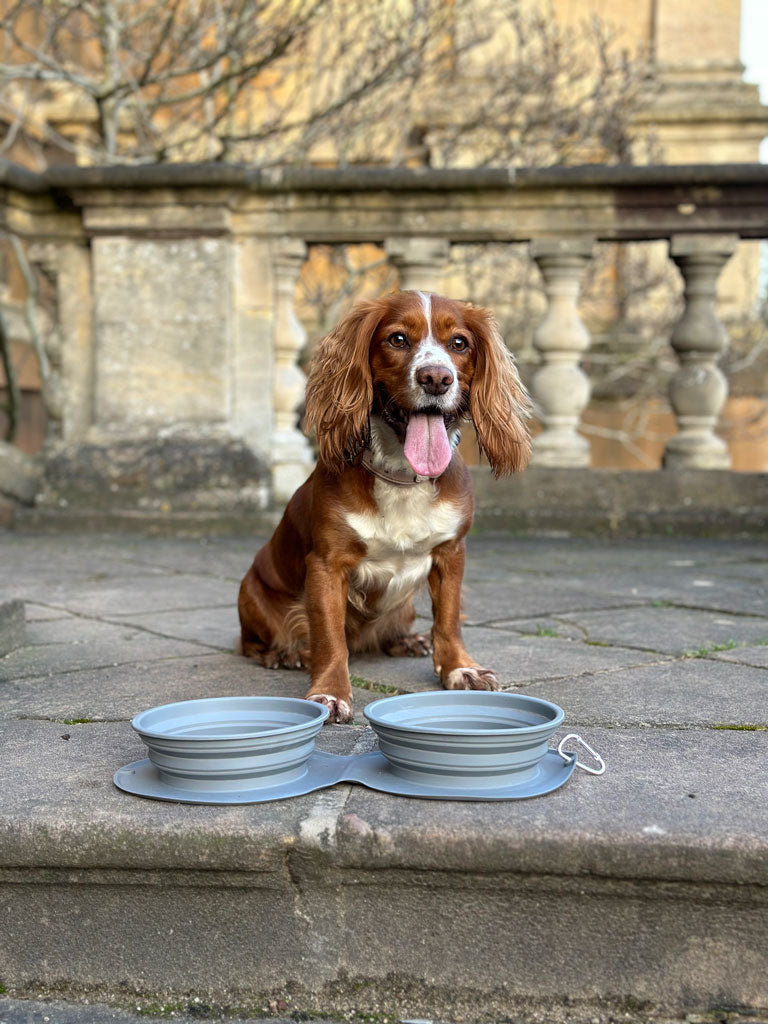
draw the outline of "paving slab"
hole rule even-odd
[[[239,641],[240,631],[236,604],[233,600],[228,605],[213,607],[194,608],[177,611],[162,611],[145,614],[129,613],[110,617],[110,621],[130,623],[155,634],[186,640],[207,645],[232,652]]]
[[[224,696],[257,695],[303,697],[309,686],[309,678],[303,671],[267,670],[240,656],[213,653],[204,649],[192,655],[89,668],[41,676],[25,676],[0,683],[0,718],[50,718],[58,721],[67,720],[108,721],[129,720],[142,710],[175,701]],[[354,686],[353,691],[354,712],[359,715],[366,704],[382,696],[380,691]]]
[[[561,637],[520,635],[511,630],[463,625],[462,634],[467,650],[478,663],[495,671],[502,688],[521,687],[532,681],[562,678],[587,673],[616,671],[659,660],[657,654],[630,649],[589,645]],[[434,689],[439,685],[434,673],[431,658],[382,658],[378,656],[353,655],[350,660],[350,670],[356,675],[409,692]]]
[[[727,572],[729,566],[754,566],[756,571],[765,571],[766,545],[764,541],[743,541],[712,538],[658,537],[650,538],[582,537],[565,534],[535,537],[522,535],[514,536],[504,532],[478,531],[469,537],[467,543],[467,570],[471,575],[481,563],[488,572],[502,572],[507,569],[564,577],[591,575],[604,571],[610,574],[629,569],[646,570],[653,568],[674,570],[703,566]]]
[[[221,606],[231,607],[237,599],[237,585],[233,582],[201,575],[152,573],[142,575],[93,577],[85,580],[71,579],[65,575],[53,581],[45,581],[43,589],[39,580],[32,579],[12,584],[9,589],[14,591],[14,596],[84,615],[94,617],[169,610]]]
[[[97,669],[113,667],[120,664],[208,654],[211,649],[204,646],[150,635],[145,632],[94,621],[77,619],[40,624],[34,632],[40,635],[41,625],[62,627],[55,632],[63,638],[70,629],[73,636],[69,640],[49,641],[17,648],[0,660],[0,684],[29,677],[54,676],[85,668]]]
[[[718,660],[727,661],[762,668],[768,668],[768,644],[757,646],[747,646],[736,646],[731,650],[727,650],[712,652],[709,656]]]
[[[633,571],[627,575],[620,573],[612,573],[608,588],[614,592],[628,594],[635,600],[694,608],[721,610],[748,615],[768,614],[768,571],[763,567],[762,572],[753,577],[746,573],[742,575],[732,566],[727,574],[710,566],[681,570],[677,573],[666,571]]]
[[[14,533],[12,542],[5,541],[2,545],[4,573],[3,584],[33,573],[43,580],[73,577],[106,578],[111,575],[145,575],[165,572],[164,568],[145,555],[141,562],[133,561],[126,552],[127,537],[71,533],[64,536],[52,534],[29,537]]]
[[[613,592],[601,582],[568,581],[553,577],[543,578],[509,572],[506,577],[490,581],[467,580],[462,592],[462,607],[467,625],[480,625],[518,618],[574,613],[590,610],[618,608],[641,603],[642,597],[619,591]]]
[[[257,551],[268,538],[256,536],[252,538],[198,538],[193,541],[175,538],[153,538],[150,556],[144,538],[129,538],[122,548],[123,556],[128,563],[138,567],[150,565],[166,571],[170,570],[182,573],[216,574],[222,578],[240,581],[248,570]]]
[[[585,640],[593,644],[614,645],[672,655],[680,655],[703,650],[709,651],[726,644],[747,645],[756,642],[759,646],[768,641],[768,612],[764,615],[744,615],[737,613],[672,607],[662,604],[616,608],[609,611],[586,611],[582,613],[564,613],[552,620],[552,628],[556,629],[560,621],[580,629]],[[513,629],[521,626],[518,619],[495,624]],[[542,623],[545,629],[551,622],[545,618]]]
[[[718,728],[733,726],[748,729],[768,729],[768,677],[764,669],[707,658],[669,661],[603,674],[585,674],[579,677],[529,685],[525,692],[554,701],[567,710],[567,724],[572,725],[643,726],[682,728],[707,726]]]

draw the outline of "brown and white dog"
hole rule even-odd
[[[494,672],[479,666],[464,649],[459,622],[466,536],[474,514],[471,477],[457,449],[461,422],[472,421],[480,446],[496,476],[523,469],[529,459],[528,401],[512,359],[488,310],[413,290],[360,303],[316,348],[307,383],[306,422],[315,430],[319,454],[317,467],[291,499],[271,540],[259,550],[240,587],[239,606],[243,653],[268,667],[309,668],[312,682],[306,698],[329,706],[331,723],[350,721],[352,700],[347,652],[379,650],[393,656],[434,655],[434,669],[446,689],[497,689]],[[431,636],[413,633],[415,591],[427,580],[435,619]]]

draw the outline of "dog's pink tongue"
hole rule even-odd
[[[451,461],[452,453],[442,415],[411,414],[407,428],[404,449],[405,456],[415,473],[423,476],[436,477],[442,474]]]

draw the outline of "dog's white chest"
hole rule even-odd
[[[450,502],[436,501],[433,484],[427,483],[405,488],[377,480],[373,489],[379,513],[349,513],[346,521],[366,545],[366,556],[356,569],[350,584],[350,599],[355,605],[366,592],[373,590],[380,594],[376,606],[379,613],[395,607],[427,579],[432,563],[431,552],[434,547],[456,536],[461,520],[460,511]]]

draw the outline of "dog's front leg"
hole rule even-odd
[[[329,722],[343,723],[352,720],[352,695],[348,667],[348,652],[345,635],[345,622],[348,593],[348,567],[328,557],[323,557],[313,552],[306,557],[306,606],[309,622],[312,685],[305,698],[328,706],[330,711]]]
[[[432,552],[433,563],[428,580],[432,602],[434,623],[433,630],[434,660],[435,669],[445,689],[464,689],[495,690],[500,687],[493,672],[479,666],[468,654],[463,644],[460,625],[461,607],[461,585],[463,577],[465,557],[465,546],[462,540],[442,544]]]

